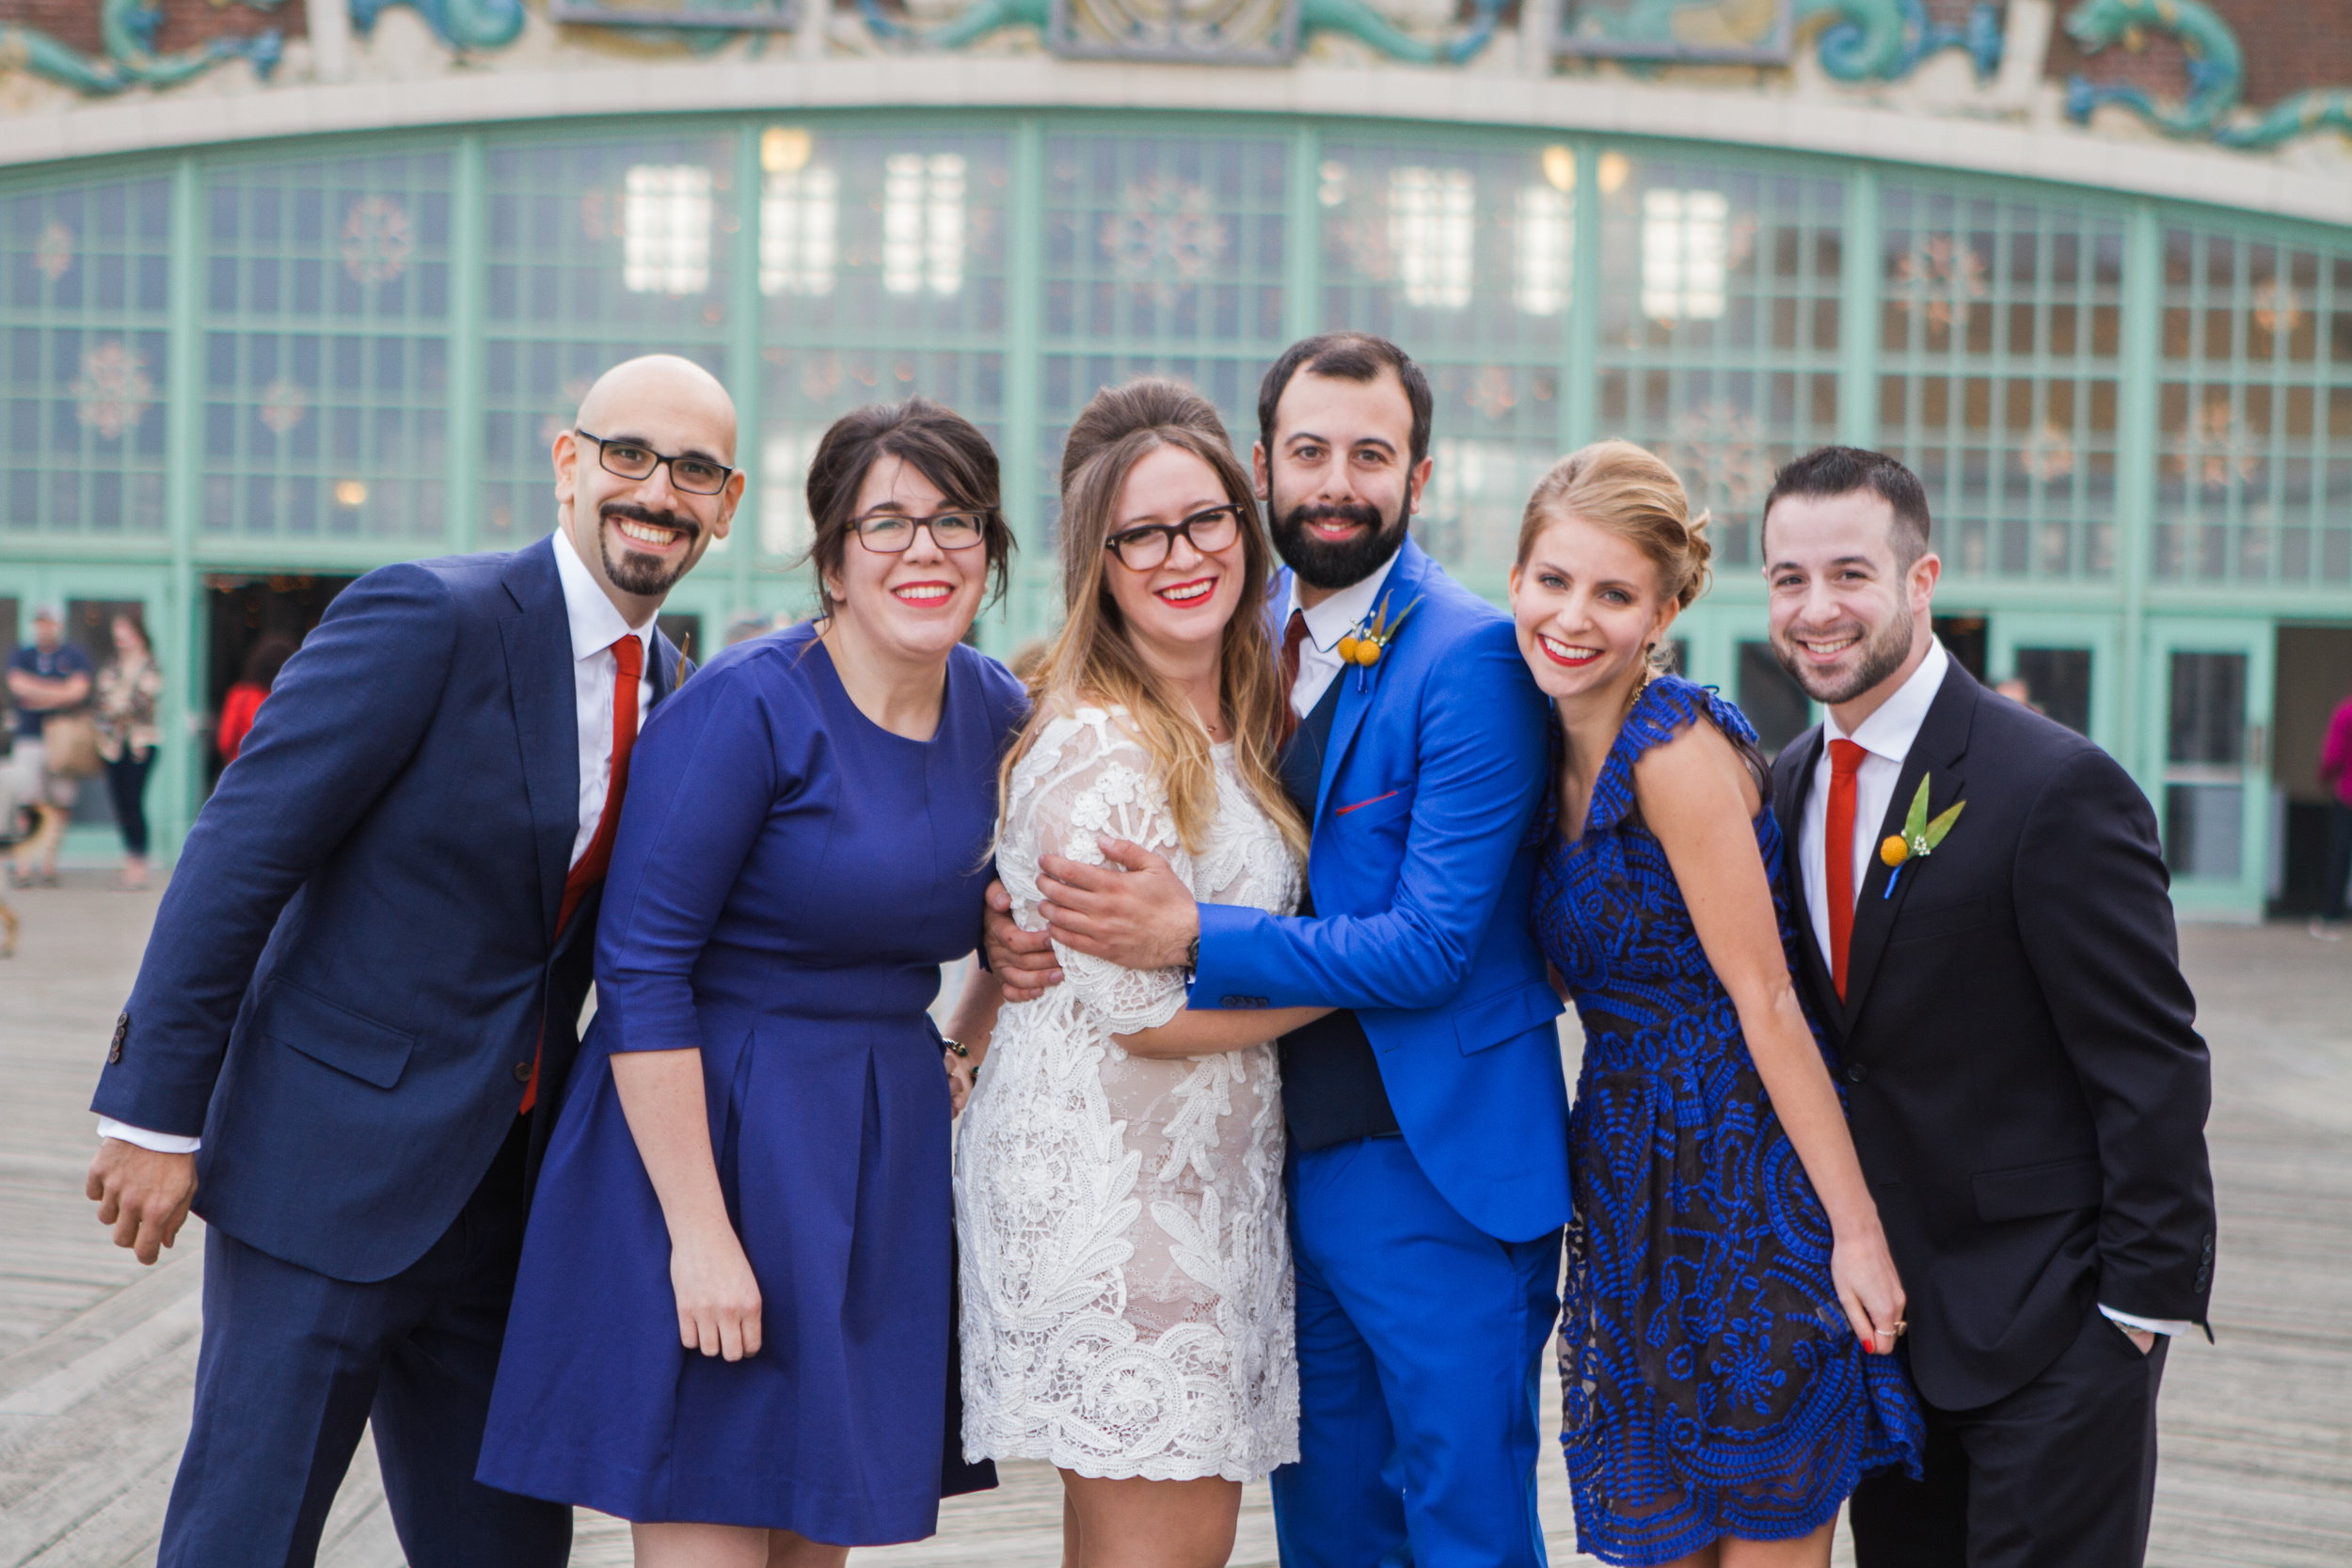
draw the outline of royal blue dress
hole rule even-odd
[[[1620,1565],[1667,1563],[1727,1536],[1761,1541],[1802,1537],[1832,1519],[1865,1471],[1899,1465],[1917,1474],[1922,1419],[1898,1357],[1868,1354],[1851,1330],[1831,1280],[1831,1227],[1752,1063],[1732,1001],[1708,961],[1661,846],[1634,812],[1634,763],[1701,718],[1749,744],[1756,734],[1736,706],[1686,679],[1660,676],[1636,700],[1598,775],[1582,836],[1569,844],[1558,832],[1556,789],[1536,819],[1542,844],[1533,911],[1540,945],[1572,990],[1586,1037],[1570,1132],[1574,1200],[1562,1326],[1563,1434],[1581,1551]],[[1792,942],[1778,824],[1768,805],[1753,823],[1785,946]],[[1837,1064],[1816,1027],[1834,1081]]]
[[[569,1082],[536,1190],[478,1476],[489,1484],[640,1521],[694,1521],[791,1529],[818,1542],[852,1545],[911,1541],[933,1534],[948,1442],[951,1257],[950,1106],[939,1039],[927,1016],[944,963],[973,950],[980,929],[1000,757],[1027,706],[1022,686],[1001,666],[963,645],[953,650],[936,736],[920,743],[884,732],[852,705],[825,649],[803,626],[724,651],[653,712],[639,740],[603,901],[596,966],[598,1009]],[[763,1348],[739,1364],[684,1350],[679,1342],[666,1225],[612,1085],[612,1053],[699,1047],[720,1180],[763,1297]]]

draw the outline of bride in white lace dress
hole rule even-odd
[[[1062,1469],[1069,1490],[1067,1562],[1221,1563],[1231,1548],[1241,1484],[1297,1457],[1298,1390],[1282,1169],[1285,1142],[1274,1038],[1317,1012],[1187,1010],[1184,972],[1133,972],[1063,949],[1063,982],[1034,1001],[1002,1006],[988,1042],[962,1041],[986,1062],[962,1115],[956,1161],[965,1452],[973,1459],[1045,1459]],[[1037,680],[1039,705],[1008,766],[996,865],[1021,926],[1040,930],[1039,861],[1046,853],[1103,864],[1102,839],[1124,839],[1161,854],[1201,901],[1245,902],[1287,914],[1298,898],[1303,832],[1274,772],[1283,706],[1261,612],[1270,558],[1242,471],[1209,404],[1172,383],[1145,382],[1100,394],[1073,428],[1065,450],[1063,527],[1070,618]]]

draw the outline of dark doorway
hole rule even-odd
[[[1756,731],[1761,748],[1769,758],[1805,730],[1811,722],[1810,700],[1796,680],[1783,668],[1768,641],[1744,641],[1738,644],[1737,703]]]
[[[2282,626],[2277,631],[2272,784],[2285,799],[2285,820],[2275,843],[2282,863],[2274,869],[2274,914],[2311,914],[2320,908],[2329,812],[2329,793],[2317,775],[2322,744],[2336,706],[2352,698],[2352,626]]]
[[[209,643],[206,692],[205,738],[207,792],[225,763],[213,740],[213,725],[230,687],[243,676],[256,650],[273,639],[299,646],[341,590],[356,579],[345,577],[209,575],[204,580]]]
[[[1931,628],[1950,656],[1981,683],[1987,682],[1988,620],[1982,615],[1959,614],[1932,617]]]
[[[2024,684],[2026,701],[2040,712],[2081,735],[2090,734],[2090,709],[2091,650],[2084,648],[2039,648],[2020,647],[2015,650],[2015,679]]]
[[[707,661],[714,650],[705,644],[701,634],[702,617],[698,612],[662,613],[657,619],[658,631],[679,649],[682,657],[700,663]]]

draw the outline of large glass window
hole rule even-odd
[[[565,140],[496,146],[488,153],[482,540],[486,546],[517,546],[549,530],[554,520],[549,448],[598,374],[622,359],[655,351],[690,356],[724,378],[733,240],[741,224],[732,135],[693,135],[606,140]]]
[[[1844,190],[1839,181],[1760,173],[1738,166],[1639,158],[1610,150],[1597,163],[1602,215],[1602,269],[1598,355],[1600,432],[1649,445],[1676,466],[1695,503],[1710,510],[1718,564],[1752,564],[1757,513],[1778,466],[1799,452],[1836,438]]]
[[[2352,255],[2282,246],[2230,231],[2178,228],[2166,231],[2157,520],[2153,572],[2160,580],[2301,585],[2352,581]]]
[[[160,535],[165,528],[165,399],[167,377],[166,327],[169,303],[169,185],[161,177],[20,191],[0,202],[0,329],[7,355],[0,380],[7,413],[0,432],[0,526],[8,532],[101,536]]]
[[[2113,574],[2123,245],[2122,220],[2057,204],[2007,201],[1939,187],[1890,184],[1883,194],[1880,439],[1920,473],[1936,523],[1938,550],[1954,575],[2062,579],[2106,578]]]
[[[819,133],[793,123],[766,127],[761,135],[760,265],[765,314],[763,431],[758,469],[757,539],[761,555],[776,562],[796,556],[809,543],[803,487],[807,465],[827,425],[854,407],[919,394],[958,410],[1002,447],[1009,143],[1004,135],[916,131]]]
[[[1575,155],[1566,145],[1446,146],[1333,138],[1324,142],[1316,196],[1322,217],[1322,326],[1375,332],[1400,342],[1428,372],[1435,399],[1431,451],[1436,463],[1414,531],[1425,548],[1483,589],[1498,590],[1511,560],[1525,497],[1560,451],[1562,342],[1573,286]]]
[[[1067,425],[1097,389],[1149,373],[1185,381],[1216,404],[1239,451],[1249,450],[1258,377],[1282,348],[1288,141],[1275,136],[1055,135],[1046,137],[1042,388],[1040,470],[1033,478],[1049,531],[1058,518],[1058,467]]]
[[[201,529],[206,534],[243,537],[438,540],[446,532],[451,214],[449,153],[435,152],[216,167],[204,180],[203,402]]]

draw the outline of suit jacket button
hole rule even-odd
[[[106,1060],[109,1065],[119,1064],[123,1060],[124,1049],[131,1022],[127,1010],[119,1015],[111,1041]]]
[[[516,1082],[526,1084],[530,1081],[532,1071],[532,1064],[528,1060],[516,1063],[514,1069],[514,1076]]]
[[[1851,1084],[1860,1085],[1867,1081],[1868,1075],[1867,1068],[1859,1063],[1849,1064],[1846,1069],[1846,1077]]]

